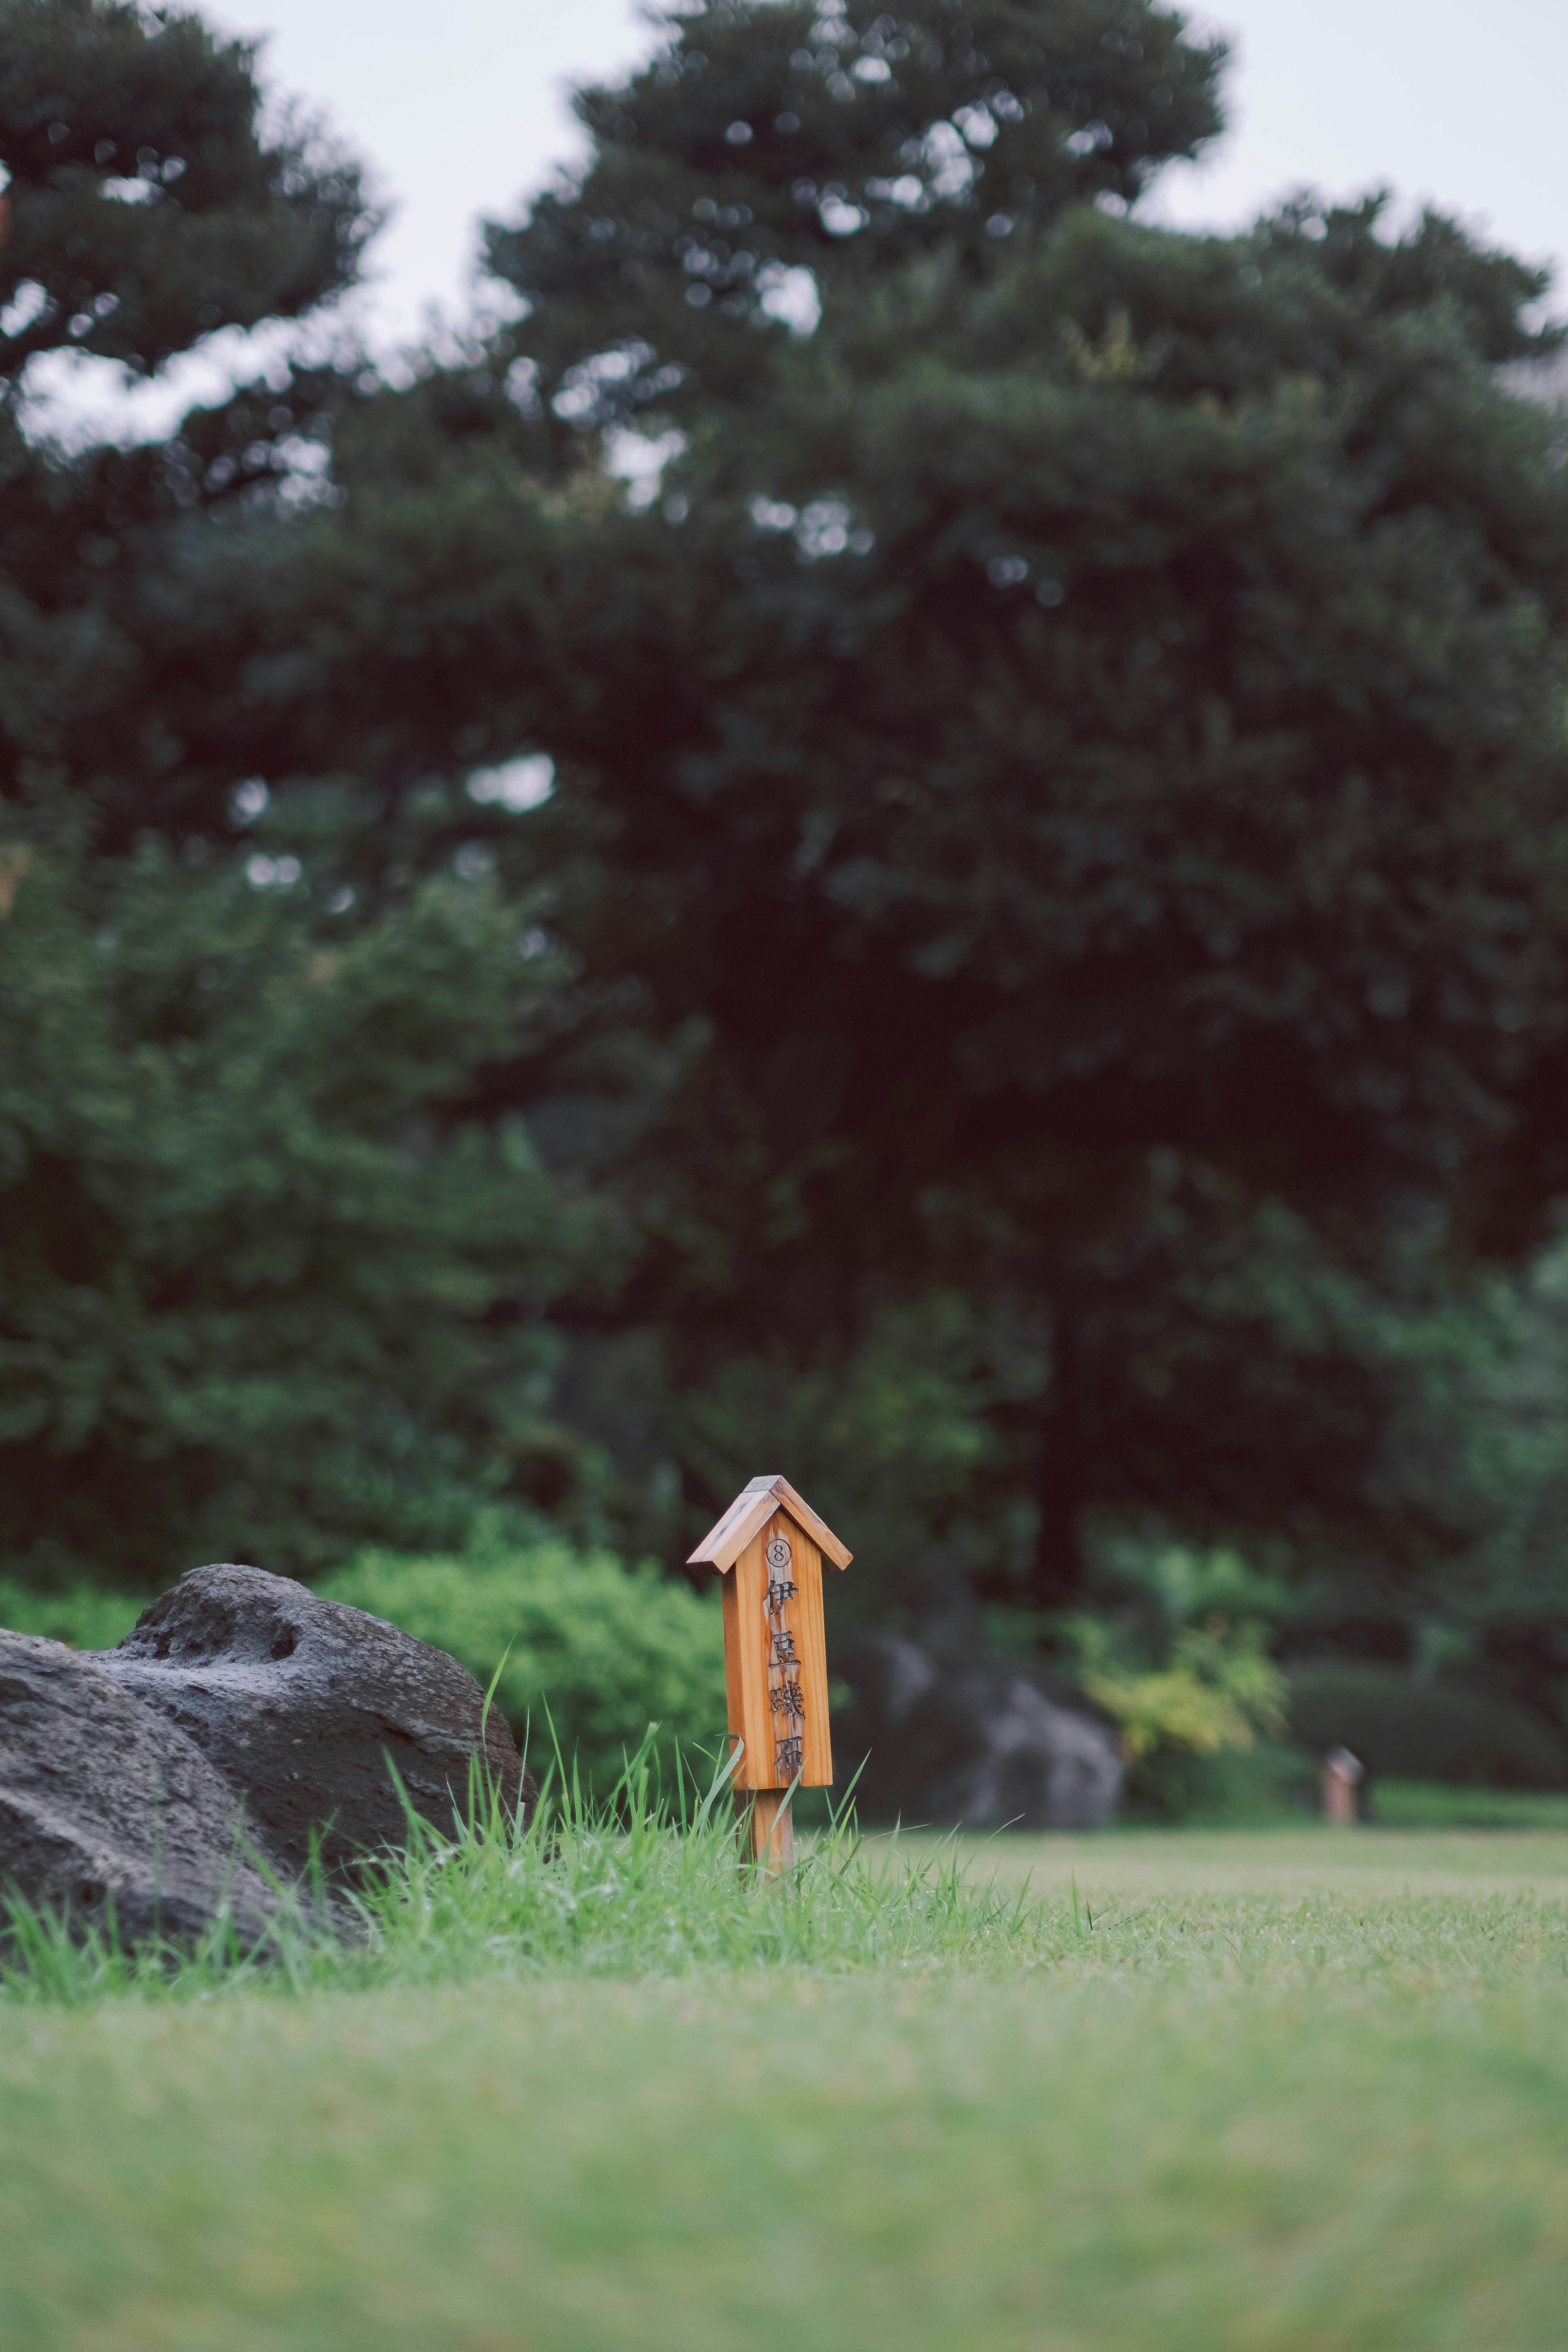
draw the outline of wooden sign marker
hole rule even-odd
[[[742,1825],[743,1848],[752,1865],[774,1876],[794,1862],[793,1829],[786,1797],[793,1786],[827,1786],[832,1780],[822,1580],[823,1560],[843,1570],[853,1556],[784,1478],[777,1474],[753,1478],[690,1556],[688,1565],[710,1567],[721,1575],[729,1732],[740,1749],[732,1781]]]
[[[1321,1770],[1321,1782],[1324,1819],[1331,1824],[1341,1826],[1354,1826],[1358,1820],[1357,1785],[1364,1775],[1364,1766],[1347,1748],[1341,1746],[1331,1750],[1324,1760]]]

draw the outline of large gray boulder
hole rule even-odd
[[[301,1584],[247,1566],[219,1564],[193,1570],[148,1611],[117,1650],[76,1654],[59,1644],[0,1633],[0,1881],[79,1916],[100,1916],[111,1896],[122,1934],[188,1936],[226,1901],[245,1924],[262,1922],[272,1905],[266,1872],[287,1884],[307,1872],[313,1837],[325,1867],[340,1878],[360,1862],[406,1842],[406,1805],[445,1831],[477,1792],[526,1816],[536,1796],[507,1726],[469,1674],[447,1655],[362,1611],[320,1599]]]
[[[0,1890],[12,1885],[33,1902],[82,1924],[105,1925],[111,1908],[121,1937],[132,1943],[161,1934],[179,1942],[194,1937],[227,1903],[243,1934],[260,1933],[276,1899],[264,1878],[237,1847],[237,1797],[232,1788],[175,1725],[121,1688],[89,1659],[56,1642],[0,1631]]]
[[[1048,1695],[1037,1680],[1014,1667],[987,1661],[942,1662],[916,1641],[890,1633],[868,1637],[843,1659],[839,1669],[854,1694],[851,1707],[835,1716],[832,1738],[841,1780],[865,1762],[855,1796],[868,1817],[952,1824],[1068,1830],[1104,1827],[1113,1821],[1125,1772],[1116,1732],[1072,1694]]]
[[[277,1867],[292,1875],[306,1868],[313,1827],[329,1867],[405,1842],[405,1800],[439,1828],[467,1807],[471,1770],[515,1809],[523,1772],[514,1739],[499,1710],[486,1711],[475,1678],[447,1654],[354,1607],[321,1600],[302,1584],[248,1567],[224,1563],[195,1570],[152,1606],[116,1650],[90,1654],[118,1685],[174,1723],[243,1799],[253,1832]]]

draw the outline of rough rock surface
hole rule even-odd
[[[313,1828],[330,1870],[403,1843],[407,1827],[403,1800],[443,1829],[467,1803],[472,1765],[510,1808],[535,1798],[509,1729],[470,1675],[449,1656],[358,1609],[321,1600],[302,1585],[250,1567],[225,1563],[195,1570],[148,1611],[117,1650],[77,1654],[56,1643],[0,1633],[0,1875],[31,1896],[90,1915],[111,1892],[123,1933],[190,1933],[231,1885],[236,1914],[260,1920],[270,1905],[264,1875],[236,1863],[237,1835],[285,1881],[306,1869]]]
[[[905,1636],[869,1636],[839,1666],[855,1694],[852,1708],[834,1720],[835,1759],[842,1780],[867,1759],[855,1795],[861,1811],[872,1818],[1048,1829],[1099,1828],[1113,1820],[1124,1773],[1116,1734],[1086,1708],[1054,1699],[1021,1671],[989,1662],[942,1665],[924,1647]]]
[[[274,1900],[264,1878],[236,1852],[236,1793],[201,1753],[166,1717],[146,1707],[84,1657],[58,1643],[0,1631],[0,1885],[11,1881],[33,1902],[101,1926],[111,1904],[120,1933],[131,1942],[161,1933],[175,1940],[194,1937],[212,1917],[226,1896],[243,1932],[259,1932]]]
[[[397,1781],[415,1809],[443,1828],[467,1802],[470,1759],[479,1755],[483,1695],[471,1675],[447,1654],[353,1607],[319,1599],[305,1585],[249,1567],[224,1563],[195,1570],[151,1607],[115,1651],[92,1654],[98,1666],[126,1690],[179,1727],[245,1801],[253,1832],[278,1867],[292,1874],[307,1865],[311,1827],[329,1823],[321,1851],[330,1866],[404,1842],[405,1817]],[[522,1767],[510,1730],[493,1708],[484,1727],[484,1762],[509,1807],[517,1803]]]

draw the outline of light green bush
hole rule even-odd
[[[0,1628],[59,1641],[79,1651],[112,1648],[129,1633],[152,1596],[136,1596],[80,1582],[63,1591],[42,1593],[7,1577],[0,1577]]]
[[[551,1726],[563,1753],[601,1793],[611,1788],[652,1721],[660,1727],[655,1747],[660,1769],[668,1773],[677,1749],[721,1753],[726,1718],[721,1612],[717,1591],[704,1597],[662,1578],[650,1564],[630,1570],[609,1553],[579,1554],[563,1542],[424,1559],[369,1550],[318,1584],[321,1596],[362,1608],[456,1656],[486,1685],[505,1657],[496,1696],[539,1775],[554,1758]],[[694,1755],[704,1785],[710,1767]]]
[[[1175,1545],[1127,1543],[1113,1559],[1131,1601],[1116,1615],[1071,1617],[1060,1628],[1075,1657],[1075,1677],[1084,1693],[1120,1725],[1129,1773],[1122,1801],[1131,1815],[1164,1819],[1250,1819],[1289,1809],[1312,1776],[1306,1758],[1277,1744],[1284,1727],[1285,1678],[1268,1654],[1265,1621],[1276,1595],[1238,1554],[1223,1548],[1205,1552]]]
[[[1261,1628],[1232,1625],[1216,1615],[1203,1625],[1182,1627],[1173,1637],[1166,1658],[1157,1666],[1129,1663],[1117,1654],[1114,1630],[1093,1619],[1080,1618],[1073,1628],[1079,1652],[1079,1679],[1087,1695],[1121,1723],[1124,1752],[1135,1763],[1163,1747],[1206,1756],[1253,1746],[1259,1731],[1281,1728],[1284,1677],[1265,1653]]]

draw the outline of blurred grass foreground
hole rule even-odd
[[[1226,2345],[1287,2352],[1543,2352],[1562,2342],[1568,1833],[1339,1838],[1321,1832],[1002,1842],[978,1851],[823,1836],[782,1890],[743,1885],[721,1813],[661,1819],[639,1780],[618,1822],[569,1812],[551,1836],[428,1839],[366,1891],[359,1945],[327,1945],[299,1926],[263,1968],[213,1943],[174,1968],[27,1934],[0,1985],[0,2341],[23,2352],[371,2351],[511,2352],[725,2351],[742,2339],[771,2352],[1208,2352]]]

